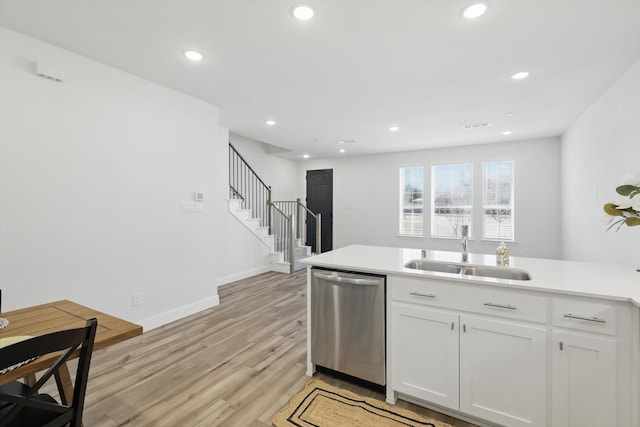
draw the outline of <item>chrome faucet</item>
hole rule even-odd
[[[461,243],[462,249],[461,247],[462,262],[467,262],[468,258],[468,225],[462,225],[461,228],[461,234],[462,236],[460,241]]]

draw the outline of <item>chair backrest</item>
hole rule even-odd
[[[51,353],[63,352],[56,361],[25,394],[19,395],[8,393],[3,393],[0,386],[0,401],[14,405],[0,419],[0,427],[7,425],[13,425],[20,417],[21,412],[35,411],[46,412],[53,418],[48,425],[56,426],[60,425],[81,426],[84,403],[91,357],[97,328],[97,319],[88,319],[85,327],[60,331],[28,339],[0,349],[0,370],[37,357],[41,357]],[[58,375],[58,371],[70,358],[74,357],[79,348],[79,356],[74,385],[73,399],[70,406],[46,401],[39,398],[39,389],[53,376]]]

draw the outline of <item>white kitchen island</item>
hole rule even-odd
[[[306,265],[338,270],[383,274],[387,276],[386,300],[387,356],[387,402],[394,403],[398,397],[483,425],[579,427],[640,427],[640,273],[631,267],[601,264],[512,257],[510,268],[527,270],[532,280],[509,280],[409,269],[404,266],[410,261],[425,258],[432,261],[460,263],[461,253],[353,245],[302,260]],[[495,266],[495,255],[469,254],[468,265]],[[308,351],[308,375],[315,371]]]

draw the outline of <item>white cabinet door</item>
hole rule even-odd
[[[546,412],[546,330],[542,327],[527,326],[506,321],[493,320],[469,316],[460,316],[460,322],[462,329],[460,333],[460,411],[509,427],[534,426],[546,426]]]
[[[609,427],[618,425],[616,417],[616,342],[611,339],[590,337],[573,333],[553,331],[552,336],[553,345],[552,356],[552,426],[557,427]]]
[[[392,329],[391,333],[393,382],[391,387],[396,391],[457,410],[459,402],[459,358],[459,347],[458,315],[421,307],[393,302],[392,307]]]

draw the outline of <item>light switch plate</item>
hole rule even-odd
[[[193,207],[193,211],[196,212],[202,212],[203,210],[203,203],[194,203]]]
[[[190,201],[182,201],[180,206],[180,210],[184,212],[193,212],[194,210],[194,202]]]

